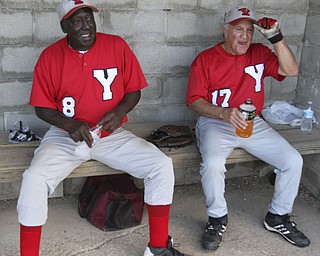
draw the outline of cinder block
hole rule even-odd
[[[16,199],[19,197],[21,185],[21,181],[15,181],[17,182],[4,183],[0,183],[0,200],[3,200]],[[63,183],[60,183],[52,195],[49,196],[49,198],[59,197],[63,197],[64,196],[63,189]]]
[[[19,47],[7,47],[3,49],[2,66],[3,72],[24,73],[33,72],[33,70],[39,56],[39,52],[40,50],[39,48],[26,46],[21,47],[17,46]]]
[[[62,181],[57,187],[53,193],[49,196],[49,198],[62,197],[64,196],[64,188],[63,188],[64,186]]]
[[[185,104],[186,102],[186,94],[188,83],[188,75],[182,75],[184,76],[180,76],[168,77],[164,79],[164,95],[163,100],[164,104]]]
[[[161,103],[163,99],[163,89],[162,80],[160,77],[154,76],[148,76],[147,78],[148,86],[142,90],[142,94],[141,98],[139,102],[139,106],[141,104],[161,104]]]
[[[20,190],[21,185],[21,181],[15,181],[17,182],[4,183],[0,183],[0,200],[5,200],[14,199],[18,198]]]
[[[304,166],[302,176],[302,184],[305,185],[309,192],[315,196],[316,198],[320,199],[320,168],[319,170],[320,163],[320,159],[319,154],[315,154],[317,155],[312,155],[304,156]]]
[[[41,42],[52,43],[65,36],[61,29],[60,24],[57,13],[55,12],[38,12],[36,13],[35,14],[35,38],[37,42]]]
[[[302,71],[303,72],[309,76],[313,75],[312,79],[314,79],[314,76],[320,76],[318,75],[319,71],[319,67],[320,63],[319,64],[320,53],[319,51],[320,47],[312,46],[309,47],[305,46],[303,48],[303,53],[301,59],[301,63],[300,68]]]
[[[114,34],[118,35],[126,39],[131,38],[134,34],[134,23],[135,13],[131,11],[126,10],[124,11],[110,11],[106,12],[105,22],[106,22],[103,27],[103,32]]]
[[[305,162],[303,171],[301,183],[305,186],[310,193],[318,199],[320,200],[320,172],[319,168],[315,168],[311,166],[307,163]]]
[[[308,16],[306,30],[306,34],[305,36],[308,41],[306,42],[309,44],[313,45],[320,46],[320,35],[319,31],[320,17],[319,15],[313,15],[311,14]],[[316,50],[312,53],[315,54],[315,58],[319,59],[319,54],[320,56],[319,50]]]
[[[312,100],[315,110],[320,110],[320,102],[318,101],[320,93],[319,89],[320,79],[318,79],[312,77],[309,76],[305,77],[300,77],[299,79],[299,83],[297,89],[297,94],[300,96],[294,100],[301,103],[304,107],[308,101]]]
[[[77,194],[79,194],[80,193],[84,183],[86,180],[86,178],[84,177],[82,178],[69,178],[64,180],[63,183],[64,195]]]
[[[223,15],[221,14],[212,15],[211,13],[183,12],[172,12],[174,11],[168,13],[168,27],[167,38],[168,42],[205,42],[212,41],[213,36],[220,36],[222,33],[223,19]]]
[[[320,164],[320,154],[315,154],[313,155],[308,155],[304,156],[304,161],[308,161],[308,166],[312,167],[313,168],[317,168],[315,169],[319,168]],[[320,171],[319,173],[319,179],[320,177]]]
[[[283,1],[275,0],[270,0],[266,1],[262,0],[255,0],[254,3],[255,10],[267,10],[269,13],[273,11],[289,12],[294,13],[298,12],[301,13],[306,13],[308,9],[308,0],[298,0],[300,1],[294,0],[281,0]]]
[[[292,36],[298,36],[302,40],[304,36],[306,25],[307,16],[306,13],[293,13],[295,14],[289,13],[285,13],[280,16],[279,23],[281,27],[282,32],[285,37]],[[299,1],[294,1],[297,2]]]
[[[31,92],[31,86],[32,82],[26,82],[12,81],[14,82],[6,83],[0,83],[0,88],[1,92],[0,97],[0,101],[2,106],[20,106],[28,104],[29,100],[30,90]]]
[[[5,112],[4,114],[5,130],[9,130],[13,128],[14,124],[18,121],[22,121],[23,122],[29,126],[31,130],[33,130],[45,128],[49,128],[49,124],[48,124],[40,119],[34,114],[33,113],[13,112]]]
[[[108,9],[116,10],[119,9],[136,9],[137,7],[137,2],[139,1],[133,0],[118,0],[116,1],[108,1],[106,5],[105,3],[105,7]],[[97,1],[92,2],[92,4],[96,4],[94,2],[96,2],[97,6],[101,6],[101,0],[95,0]]]
[[[197,7],[197,1],[191,0],[160,0],[162,1],[156,0],[139,0],[138,3],[138,8],[141,9],[188,9],[192,8],[193,9]]]
[[[0,44],[7,44],[11,43],[14,44],[31,42],[33,33],[32,28],[32,17],[31,10],[19,11],[10,12],[6,13],[1,10],[0,15],[1,32],[0,33]]]
[[[197,114],[186,106],[186,104],[171,104],[167,105],[163,104],[150,105],[150,104],[147,105],[141,104],[129,113],[129,118],[130,122],[134,123],[134,122],[138,123],[145,122],[174,122],[190,120],[196,120]]]
[[[134,12],[125,10],[127,11],[112,11],[108,12],[108,23],[104,27],[104,32],[112,34],[118,34],[126,39],[136,42],[143,41],[164,41],[165,39],[166,13],[157,11],[144,11]]]
[[[295,91],[298,79],[297,77],[287,77],[284,81],[280,82],[277,81],[273,79],[271,81],[271,86],[270,97],[273,99],[277,99],[281,100],[288,101],[288,102],[293,101],[296,96],[296,92]]]
[[[312,13],[315,13],[320,14],[320,1],[316,0],[309,0],[309,10],[312,10]]]
[[[203,0],[199,1],[199,7],[204,9],[218,11],[216,12],[221,12],[223,13],[228,11],[228,10],[236,5],[236,3],[237,2],[233,0]],[[249,0],[244,0],[240,1],[237,1],[238,3],[246,6],[252,9],[254,4],[255,4],[255,1]]]
[[[191,46],[178,46],[180,45],[171,46],[163,44],[153,43],[138,43],[134,45],[133,50],[139,60],[143,70],[146,74],[165,73],[177,74],[186,73],[189,71],[189,67],[195,56],[194,53],[194,48]]]

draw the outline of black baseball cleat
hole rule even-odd
[[[214,250],[218,249],[220,245],[222,240],[222,236],[226,229],[228,221],[228,217],[226,214],[225,216],[218,218],[209,217],[209,220],[206,226],[205,231],[202,237],[201,241],[202,245],[205,250]]]
[[[168,243],[167,248],[156,248],[149,245],[146,248],[143,256],[187,256],[187,255],[180,252],[174,248],[173,247],[173,240],[169,235],[168,239]]]
[[[294,222],[290,221],[290,217],[288,214],[282,215],[278,215],[268,212],[265,218],[264,225],[267,230],[278,233],[284,237],[290,243],[299,247],[305,247],[309,245],[310,244],[310,240],[300,231],[296,228],[296,224]]]

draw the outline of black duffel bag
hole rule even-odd
[[[83,218],[85,218],[95,226],[104,231],[113,231],[132,227],[140,225],[142,218],[144,205],[143,192],[136,187],[131,176],[125,173],[126,174],[120,174],[97,176],[88,177],[84,185],[80,194],[78,208],[79,215]]]

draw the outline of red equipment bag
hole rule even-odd
[[[104,231],[113,231],[132,227],[140,225],[142,218],[144,205],[143,192],[136,187],[131,176],[127,174],[116,174],[114,175],[93,176],[87,178],[80,194],[78,208],[79,215],[83,218],[85,218],[96,227]]]

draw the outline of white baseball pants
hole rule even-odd
[[[231,124],[222,120],[209,118],[200,116],[197,122],[196,132],[198,145],[202,158],[202,162],[200,168],[201,180],[206,200],[207,215],[216,218],[221,217],[228,213],[226,200],[224,196],[225,190],[225,184],[226,160],[234,148],[242,148],[254,156],[275,167],[274,171],[276,174],[275,188],[271,204],[269,210],[272,213],[281,215],[291,213],[294,201],[297,195],[302,171],[303,160],[300,154],[281,136],[267,124],[264,120],[257,116],[254,121],[254,128],[252,136],[248,138],[241,138],[235,134],[235,127]]]
[[[68,133],[56,127],[52,126],[41,141],[40,145],[35,151],[33,159],[28,169],[24,172],[22,184],[17,206],[19,222],[23,225],[28,226],[39,226],[45,224],[47,219],[48,205],[48,195],[52,194],[61,181],[65,179],[74,169],[82,163],[91,159],[99,161],[115,169],[121,170],[128,173],[134,177],[144,179],[145,191],[145,203],[152,205],[167,205],[172,203],[174,183],[174,176],[172,160],[161,151],[157,147],[143,139],[136,136],[130,132],[120,128],[108,136],[99,140],[85,157],[79,157],[74,153],[76,147],[80,144],[75,142],[69,137]]]

